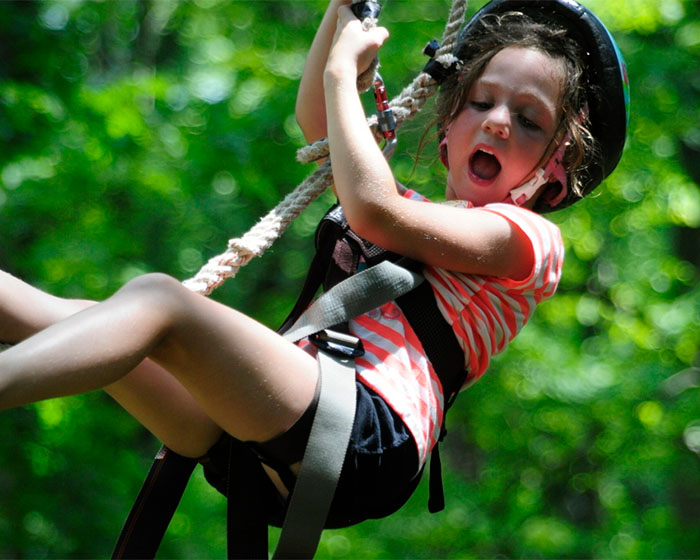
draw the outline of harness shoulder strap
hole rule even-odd
[[[433,513],[444,509],[444,495],[441,472],[439,445],[446,435],[446,415],[463,385],[467,375],[464,365],[464,353],[455,336],[454,332],[439,310],[431,286],[426,282],[417,282],[412,290],[395,299],[416,334],[441,382],[445,403],[443,419],[439,440],[431,453],[430,476],[430,494],[428,509]],[[404,267],[416,273],[421,272],[423,264],[389,252],[360,238],[350,227],[340,206],[336,205],[327,212],[316,231],[317,257],[320,251],[326,250],[324,261],[329,271],[325,274],[316,274],[319,279],[316,288],[320,285],[320,278],[325,278],[324,285],[328,290],[340,278],[353,274],[356,268],[348,269],[348,262],[356,265],[361,255],[370,267],[386,260],[397,260]],[[358,255],[350,260],[345,255],[342,261],[337,260],[339,255],[344,255],[349,249]],[[309,297],[304,303],[302,309],[308,306],[313,297]],[[358,292],[355,297],[359,299],[364,295]],[[312,275],[313,266],[306,280]],[[291,313],[289,321],[295,316]]]
[[[420,341],[441,382],[445,402],[442,425],[438,441],[432,451],[430,460],[428,509],[432,514],[441,511],[445,508],[444,491],[442,477],[442,467],[440,455],[440,445],[447,433],[446,424],[447,413],[458,395],[468,374],[464,366],[464,354],[452,330],[442,316],[436,304],[432,289],[428,282],[424,282],[410,293],[398,298],[397,302]]]
[[[423,282],[423,277],[420,275],[389,261],[385,261],[377,265],[352,276],[327,291],[315,301],[284,336],[289,340],[298,340],[322,330],[347,321],[411,291]]]
[[[317,253],[306,279],[305,286],[294,309],[279,332],[284,332],[301,314],[309,305],[321,283],[327,291],[337,283],[355,274],[361,256],[371,268],[386,261],[395,262],[411,273],[420,275],[424,264],[390,252],[361,238],[350,227],[340,206],[337,204],[330,208],[318,226],[315,237]],[[437,306],[431,287],[427,282],[416,281],[412,289],[394,299],[416,333],[441,381],[446,402],[461,389],[466,377],[464,365],[464,352],[455,337],[453,330],[446,322]],[[364,298],[366,293],[356,292],[350,299]],[[355,255],[350,258],[346,256],[346,250],[352,251]],[[306,284],[314,286],[313,290],[306,290]],[[316,265],[327,269],[319,270]]]

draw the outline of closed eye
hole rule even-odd
[[[472,107],[479,111],[484,111],[488,110],[492,108],[493,104],[488,102],[472,101],[470,103]]]
[[[522,115],[519,115],[518,118],[523,127],[529,130],[538,130],[541,128],[536,123],[526,117]]]

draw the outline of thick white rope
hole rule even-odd
[[[389,104],[393,111],[398,128],[403,121],[415,115],[423,106],[429,97],[435,94],[439,85],[432,77],[425,72],[421,72],[398,96],[391,100]],[[460,28],[464,20],[467,6],[466,0],[454,0],[450,12],[439,48],[433,58],[447,68],[458,61],[452,54],[457,42]],[[328,156],[328,142],[326,137],[298,150],[297,159],[302,163],[309,163]],[[375,114],[368,118],[368,123],[380,140],[381,136],[377,132],[377,119]]]
[[[240,238],[231,239],[225,252],[210,259],[193,278],[182,282],[188,289],[207,296],[227,279],[235,276],[239,270],[254,258],[262,255],[286,229],[295,218],[333,182],[329,159],[325,162],[246,233]],[[422,71],[399,95],[390,102],[398,126],[405,120],[415,115],[438,89],[438,82]],[[434,58],[448,68],[456,60],[452,55],[466,10],[466,0],[454,0],[442,38],[441,45]],[[328,143],[326,138],[298,150],[297,158],[302,164],[328,157]],[[376,114],[368,119],[368,124],[379,138]],[[377,23],[369,18],[362,25],[372,26]],[[369,74],[373,82],[374,69],[370,70]],[[367,87],[364,83],[357,86],[360,90]]]
[[[225,252],[210,259],[193,278],[182,282],[186,287],[195,292],[207,295],[229,278],[234,277],[238,271],[255,257],[261,256],[284,231],[295,218],[333,182],[330,160],[327,160],[294,190],[290,193],[272,210],[240,238],[231,239]]]

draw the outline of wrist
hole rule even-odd
[[[330,0],[329,5],[330,10],[335,10],[335,13],[332,14],[337,17],[337,10],[339,7],[344,5],[348,5],[348,6],[352,4],[352,0]]]
[[[327,64],[324,70],[323,79],[325,87],[332,86],[336,87],[341,86],[346,83],[355,84],[357,77],[357,70],[355,65],[338,60],[329,59]]]

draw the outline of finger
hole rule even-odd
[[[343,24],[347,23],[351,21],[358,21],[351,9],[349,5],[341,5],[338,10],[338,17],[339,23]]]
[[[376,41],[379,46],[383,45],[385,41],[389,38],[389,31],[384,27],[375,27],[374,29],[370,30],[375,36]]]

